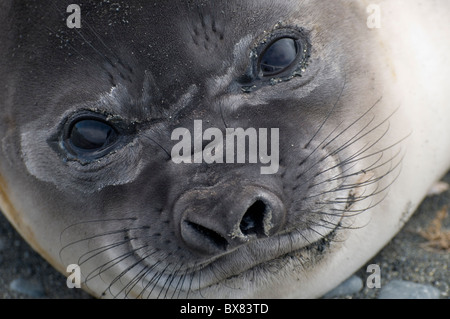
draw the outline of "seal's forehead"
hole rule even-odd
[[[12,14],[19,25],[21,40],[40,38],[47,34],[56,36],[60,48],[80,38],[80,32],[90,31],[103,38],[114,37],[117,42],[126,40],[131,43],[143,53],[155,48],[155,45],[164,46],[182,45],[187,33],[195,37],[204,36],[207,42],[210,38],[208,31],[216,32],[220,38],[236,42],[250,34],[255,36],[271,29],[278,22],[290,23],[310,28],[314,25],[325,26],[335,24],[335,20],[345,20],[345,15],[340,13],[350,6],[343,0],[328,2],[317,0],[285,0],[281,1],[267,0],[250,1],[226,0],[204,1],[200,0],[184,1],[159,1],[155,2],[139,0],[117,1],[101,1],[83,0],[76,2],[81,6],[82,24],[83,28],[79,30],[68,30],[65,21],[69,14],[65,10],[72,0],[49,1],[30,0],[26,2],[13,2]]]
[[[141,7],[133,9],[132,18],[128,14],[127,19],[136,31],[134,35],[139,35],[139,39],[135,39],[136,42],[161,46],[175,47],[184,45],[187,41],[203,42],[199,45],[207,46],[209,41],[214,45],[215,37],[226,43],[237,43],[244,37],[250,35],[254,37],[260,35],[264,32],[270,32],[278,22],[295,24],[301,26],[306,25],[310,26],[320,18],[311,19],[311,11],[320,11],[324,1],[303,1],[295,0],[277,1],[269,0],[247,1],[234,0],[198,1],[162,1],[155,4],[142,1],[130,1],[140,3]],[[120,34],[121,30],[117,28],[116,32]],[[109,28],[104,23],[103,28]]]
[[[50,1],[30,0],[26,2],[13,2],[11,9],[12,30],[16,30],[9,58],[21,92],[18,96],[26,95],[44,105],[54,104],[63,95],[65,102],[60,102],[58,108],[64,110],[66,105],[90,101],[107,92],[118,83],[125,83],[131,95],[140,95],[146,79],[154,79],[153,92],[159,91],[168,104],[175,102],[194,85],[200,88],[210,79],[222,77],[230,72],[237,76],[247,69],[251,50],[257,43],[257,38],[271,32],[278,23],[301,27],[312,31],[312,47],[323,56],[329,53],[334,56],[339,55],[338,47],[347,47],[341,43],[347,41],[349,32],[341,32],[349,17],[342,11],[348,8],[344,0],[329,2],[314,0],[287,0],[279,1],[269,0],[245,1],[231,0],[201,1],[149,1],[139,0],[117,1],[103,1],[81,0],[81,29],[69,29],[65,23],[69,15],[66,10],[72,0]],[[44,82],[48,83],[46,91],[42,91],[41,87]],[[33,112],[40,112],[30,105],[22,108],[33,108]],[[332,44],[338,38],[339,45]],[[327,61],[337,61],[333,57]]]
[[[92,33],[85,29],[91,27],[103,39],[114,38],[107,42],[111,48],[118,43],[127,44],[127,50],[133,50],[137,58],[143,58],[140,63],[148,63],[146,68],[154,71],[157,75],[168,73],[167,67],[172,66],[173,72],[180,73],[184,69],[192,67],[193,71],[200,64],[203,73],[209,64],[216,66],[222,61],[228,61],[234,58],[236,44],[242,44],[243,40],[250,41],[272,31],[277,23],[289,24],[310,29],[317,25],[328,25],[337,18],[329,12],[336,12],[345,8],[339,0],[325,6],[324,1],[312,0],[286,0],[282,1],[266,0],[251,1],[229,0],[204,1],[200,0],[188,1],[163,1],[153,2],[135,1],[118,2],[114,5],[100,2],[89,2],[83,6],[85,22],[84,30],[79,31],[83,34]],[[79,37],[79,33],[72,33],[75,42]]]
[[[193,41],[200,53],[206,48],[208,59],[225,59],[233,53],[234,45],[245,38],[254,38],[272,30],[278,22],[296,25],[310,29],[316,26],[321,26],[323,31],[327,25],[333,24],[340,12],[346,8],[345,1],[334,1],[330,3],[317,0],[287,0],[281,1],[267,0],[249,1],[227,0],[203,1],[199,0],[187,1],[161,1],[153,2],[140,0],[118,1],[96,1],[88,0],[80,1],[82,29],[69,30],[66,25],[67,6],[73,2],[69,0],[56,1],[44,1],[31,0],[26,2],[14,2],[13,9],[18,27],[17,37],[21,48],[30,48],[27,53],[30,57],[42,51],[41,56],[46,56],[45,51],[50,51],[55,63],[60,60],[65,64],[70,57],[83,55],[91,60],[94,54],[99,58],[125,47],[129,55],[145,58],[150,63],[154,61],[154,68],[169,61],[173,63],[178,57],[186,55],[181,52]],[[44,60],[32,63],[44,63],[53,62]],[[35,38],[42,39],[37,47]],[[59,54],[55,54],[54,50],[59,50]],[[195,56],[203,58],[201,53]],[[215,54],[211,55],[212,47]]]
[[[199,46],[210,50],[210,46],[220,47],[219,53],[227,55],[232,51],[232,44],[237,43],[243,38],[249,36],[254,37],[272,29],[275,24],[281,21],[301,24],[306,23],[302,17],[308,17],[307,10],[310,5],[306,6],[300,1],[289,0],[285,1],[262,0],[254,1],[227,1],[223,0],[209,1],[194,0],[196,1],[159,1],[155,3],[144,1],[127,1],[114,7],[117,11],[110,12],[112,7],[102,4],[89,2],[81,8],[87,12],[86,21],[87,25],[95,25],[96,31],[100,35],[114,34],[118,41],[133,43],[134,47],[139,49],[139,54],[151,56],[156,60],[164,57],[160,55],[155,57],[152,53],[156,52],[165,52],[164,56],[169,56],[179,48],[193,42]]]
[[[77,50],[71,54],[86,53],[92,44],[98,51],[104,41],[113,50],[123,42],[130,48],[136,49],[134,54],[158,59],[163,56],[151,54],[167,48],[166,56],[193,38],[203,38],[206,42],[214,40],[210,33],[216,34],[221,40],[235,43],[248,34],[256,35],[270,28],[279,21],[285,21],[292,17],[298,17],[298,11],[305,10],[300,1],[271,1],[267,0],[249,1],[227,1],[223,0],[211,1],[158,1],[154,2],[140,0],[118,1],[102,1],[82,0],[77,2],[81,8],[81,20],[82,28],[78,30],[70,30],[66,25],[66,20],[69,15],[65,10],[73,1],[67,0],[57,1],[43,1],[32,0],[24,2],[14,2],[11,6],[11,22],[17,30],[16,37],[19,46],[31,49],[27,52],[30,56],[39,51],[52,51],[60,49]],[[38,46],[34,43],[36,38],[41,39]],[[228,47],[222,49],[225,53]]]

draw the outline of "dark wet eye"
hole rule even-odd
[[[71,149],[80,155],[95,155],[99,152],[106,149],[117,141],[118,135],[117,131],[109,124],[103,121],[95,119],[84,119],[76,122],[72,125],[70,130],[69,130],[66,142],[68,143]]]
[[[295,62],[297,58],[298,52],[297,44],[295,40],[291,38],[281,38],[273,43],[262,53],[261,58],[259,62],[259,66],[263,76],[273,76],[281,73],[287,69]]]

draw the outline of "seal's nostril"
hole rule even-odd
[[[219,256],[260,239],[262,240],[276,234],[284,224],[286,210],[280,198],[271,192],[261,187],[247,186],[237,189],[234,184],[225,188],[223,183],[212,188],[189,190],[176,203],[173,209],[179,238],[182,244],[192,252],[202,257]]]
[[[265,229],[265,223],[266,219],[270,219],[269,212],[269,208],[263,201],[259,200],[252,205],[248,208],[240,223],[240,229],[242,233],[246,236],[253,234],[255,234],[258,236],[262,236],[267,235]]]
[[[219,234],[216,232],[212,230],[198,224],[188,221],[185,223],[199,234],[210,241],[218,248],[222,250],[226,250],[228,246],[228,241]]]

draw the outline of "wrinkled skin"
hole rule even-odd
[[[22,236],[61,273],[73,262],[82,266],[83,288],[98,297],[121,297],[164,298],[318,297],[348,277],[381,249],[400,229],[426,194],[427,188],[450,168],[449,92],[450,77],[443,67],[450,54],[448,27],[449,4],[445,0],[419,5],[419,1],[379,1],[383,27],[371,30],[366,26],[368,1],[263,1],[193,1],[188,5],[180,1],[124,1],[117,4],[81,0],[82,29],[68,29],[65,23],[68,1],[3,1],[1,5],[0,54],[0,207]],[[262,175],[259,164],[175,164],[171,159],[171,133],[181,126],[192,131],[194,120],[202,120],[205,128],[279,128],[279,169],[276,174]],[[120,141],[96,160],[87,160],[67,149],[64,137],[71,123],[84,114],[99,116],[119,129]],[[298,68],[298,74],[263,78],[252,72],[270,38],[293,33],[309,52]]]

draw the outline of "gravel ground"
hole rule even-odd
[[[433,196],[426,198],[417,211],[399,234],[371,261],[367,264],[375,264],[379,265],[381,269],[382,289],[370,289],[366,287],[360,292],[354,295],[353,298],[363,299],[368,299],[377,298],[383,290],[383,286],[397,280],[416,283],[436,288],[441,292],[440,298],[450,298],[450,250],[429,249],[430,242],[419,234],[419,232],[427,229],[432,222],[436,221],[437,213],[447,207],[447,212],[449,213],[442,223],[442,231],[447,232],[447,248],[450,244],[449,240],[450,222],[450,189],[438,196]],[[355,274],[364,279],[364,283],[369,274],[366,271],[367,266],[363,268]],[[450,173],[443,180],[450,185]]]
[[[425,229],[436,219],[437,214],[446,204],[450,209],[450,190],[436,196],[428,197],[402,231],[372,260],[352,277],[335,296],[329,298],[351,299],[396,298],[438,298],[450,298],[450,252],[432,250],[426,247],[429,242],[418,233]],[[23,298],[89,298],[91,297],[79,289],[67,289],[66,284],[66,278],[57,272],[28,246],[11,226],[4,217],[0,215],[0,299]],[[377,264],[381,270],[381,289],[369,289],[366,284],[369,274],[366,270],[369,264]],[[442,224],[443,229],[450,230],[450,217],[446,217]],[[450,173],[445,177],[444,182],[450,183]],[[416,292],[419,294],[412,296],[411,292]]]

